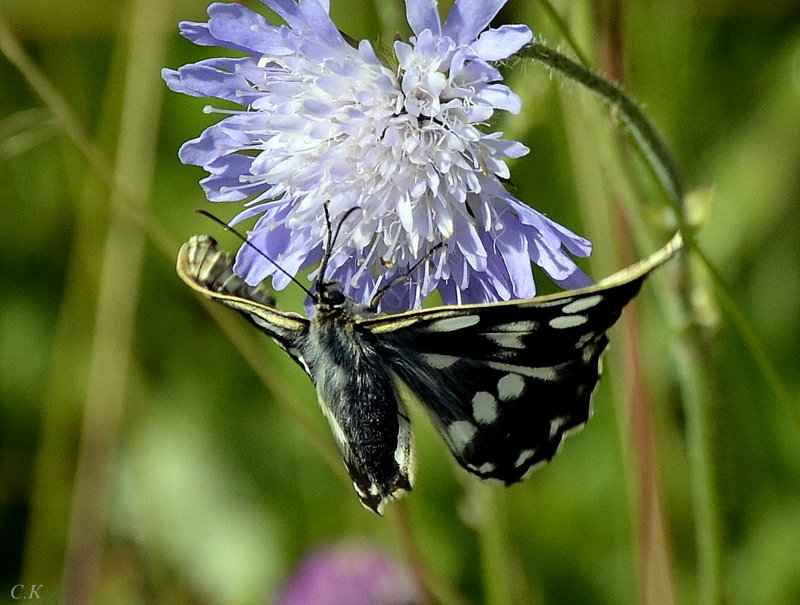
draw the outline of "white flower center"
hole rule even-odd
[[[497,137],[484,134],[470,122],[466,108],[473,107],[472,89],[452,85],[448,72],[454,44],[447,39],[438,46],[445,49],[444,55],[428,56],[408,44],[396,43],[399,65],[397,75],[376,61],[369,61],[358,51],[319,61],[297,54],[281,58],[265,57],[258,64],[266,73],[263,103],[253,109],[264,111],[263,132],[253,133],[259,157],[253,164],[252,180],[266,183],[271,194],[291,196],[294,211],[287,218],[290,229],[312,228],[321,242],[325,234],[322,205],[327,202],[333,219],[357,205],[363,211],[358,220],[344,224],[337,246],[343,253],[370,250],[363,266],[375,266],[372,261],[380,259],[384,266],[406,265],[439,242],[451,239],[458,227],[473,223],[464,204],[468,194],[480,192],[482,175],[505,173],[505,165],[485,142]]]

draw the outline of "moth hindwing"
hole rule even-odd
[[[390,315],[374,315],[343,294],[339,283],[320,281],[316,285],[314,317],[310,320],[296,314],[277,311],[261,293],[232,273],[232,258],[220,250],[212,237],[192,236],[179,252],[177,270],[181,278],[200,293],[238,311],[281,346],[309,374],[362,504],[379,514],[386,502],[413,488],[412,436],[403,398],[406,390],[421,402],[461,467],[485,479],[498,479],[508,485],[525,478],[534,467],[553,458],[565,434],[583,426],[590,414],[590,397],[600,377],[600,358],[608,342],[606,331],[617,321],[625,305],[635,296],[647,274],[681,248],[680,234],[649,258],[607,278],[592,287],[538,298],[488,304],[441,307]]]

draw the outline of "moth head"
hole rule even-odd
[[[317,306],[332,309],[341,307],[347,302],[347,297],[340,282],[331,280],[332,281],[323,281],[317,284],[316,301]]]

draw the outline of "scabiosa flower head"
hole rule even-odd
[[[328,17],[328,0],[261,0],[287,23],[277,26],[240,4],[211,4],[208,23],[181,23],[181,33],[196,44],[222,46],[246,53],[242,58],[215,58],[162,73],[171,89],[194,96],[221,98],[244,106],[181,147],[181,161],[204,167],[210,175],[201,182],[210,201],[246,201],[246,207],[232,222],[259,217],[250,234],[253,243],[293,274],[320,261],[327,232],[323,206],[327,203],[333,223],[354,207],[360,208],[343,223],[324,278],[340,280],[352,297],[367,303],[381,286],[403,274],[438,243],[446,243],[404,285],[393,287],[381,302],[383,311],[420,307],[423,298],[437,286],[446,305],[533,297],[535,290],[530,260],[536,263],[563,287],[579,287],[590,282],[569,255],[588,256],[590,243],[514,198],[500,182],[510,175],[504,158],[517,158],[529,152],[526,147],[485,128],[496,110],[519,112],[521,99],[506,86],[493,62],[508,58],[533,38],[530,29],[522,24],[485,29],[506,0],[457,0],[443,25],[434,0],[406,0],[406,16],[414,36],[394,43],[391,65],[381,61],[367,40],[351,46]],[[247,246],[240,248],[235,269],[252,285],[271,275],[278,290],[289,282],[272,264]]]
[[[371,546],[354,544],[350,545],[345,544],[318,549],[305,559],[284,587],[276,601],[277,605],[408,605],[422,601],[407,573],[385,553]]]

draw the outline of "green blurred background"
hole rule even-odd
[[[675,302],[676,268],[668,266],[652,279],[613,337],[592,420],[551,464],[510,490],[484,485],[458,468],[423,416],[416,414],[419,465],[416,491],[381,518],[362,510],[346,478],[306,376],[290,360],[231,313],[204,305],[179,281],[172,266],[180,243],[194,233],[210,232],[232,250],[237,244],[192,210],[203,207],[229,219],[237,206],[208,204],[196,182],[204,172],[177,162],[177,147],[217,119],[200,111],[207,102],[169,93],[158,70],[216,55],[217,50],[195,47],[177,35],[178,20],[205,20],[206,1],[2,0],[0,79],[0,422],[0,602],[10,602],[15,584],[38,585],[44,602],[268,604],[304,555],[321,545],[355,540],[377,545],[424,578],[432,603],[720,603],[764,605],[800,603],[800,396],[800,6],[790,1],[717,0],[554,2],[564,30],[542,3],[511,0],[496,22],[523,22],[569,54],[566,30],[594,65],[622,80],[663,133],[693,187],[713,187],[713,198],[698,243],[727,287],[722,291],[692,254],[690,329]],[[533,150],[511,167],[518,196],[596,242],[596,253],[586,268],[598,278],[655,249],[668,230],[664,201],[605,106],[535,63],[509,66],[509,81],[525,100],[523,115],[501,118],[498,126]],[[407,34],[400,1],[332,0],[335,20],[351,37],[389,40],[395,31]],[[289,289],[279,295],[280,307],[300,309],[301,295]]]

